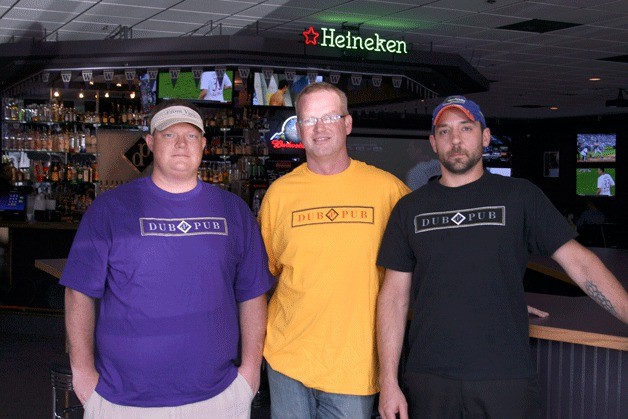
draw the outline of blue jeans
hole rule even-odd
[[[350,395],[330,393],[306,387],[302,383],[274,370],[267,363],[267,369],[271,400],[271,418],[276,419],[314,419],[347,418],[355,419],[370,418],[372,413],[375,395],[366,396]]]

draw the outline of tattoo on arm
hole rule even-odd
[[[593,282],[588,279],[585,283],[585,292],[595,301],[601,306],[613,315],[617,314],[615,309],[613,305],[603,294]]]

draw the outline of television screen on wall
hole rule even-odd
[[[511,150],[511,145],[512,141],[509,136],[492,134],[489,145],[483,149],[483,161],[485,166],[500,166],[498,167],[510,166],[512,157]]]
[[[596,134],[585,133],[581,134],[577,134],[577,163],[615,163],[616,159],[616,134]]]
[[[263,73],[255,72],[253,79],[253,91],[252,106],[272,106],[293,108],[296,97],[301,90],[310,83],[307,75],[295,75],[292,81],[288,81],[285,74],[278,73],[274,73],[268,81],[265,78]],[[324,81],[322,76],[316,76],[316,82]]]
[[[508,167],[486,167],[486,168],[490,173],[499,175],[504,176],[511,176],[512,174],[512,169]]]
[[[198,85],[191,71],[181,71],[174,87],[169,72],[160,72],[158,75],[158,90],[157,94],[159,99],[172,99],[176,98],[197,101],[200,103],[223,103],[228,104],[232,102],[233,92],[233,70],[226,70],[221,83],[218,79],[215,71],[208,71],[202,72]]]
[[[584,168],[576,168],[576,194],[583,196],[615,196],[616,168],[589,167]]]

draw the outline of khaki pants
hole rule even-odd
[[[95,392],[87,400],[84,407],[85,412],[84,419],[200,419],[219,418],[240,419],[249,418],[253,396],[252,390],[244,377],[239,374],[230,386],[221,393],[207,400],[179,406],[169,407],[138,407],[118,405],[107,401]]]

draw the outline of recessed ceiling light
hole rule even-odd
[[[599,77],[591,77],[587,80],[592,81],[601,81],[601,78]]]
[[[551,106],[549,109],[553,111],[555,111],[559,109],[557,106]]]

